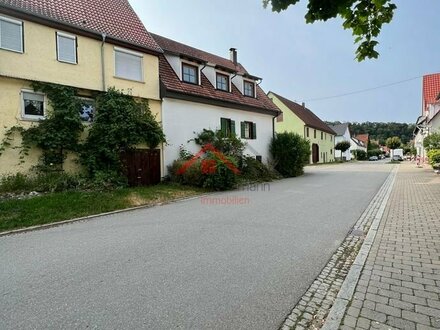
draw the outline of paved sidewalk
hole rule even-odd
[[[427,166],[423,169],[417,168],[414,164],[403,162],[400,168],[374,242],[356,287],[354,295],[349,303],[340,327],[342,329],[440,329],[440,176],[435,175]]]

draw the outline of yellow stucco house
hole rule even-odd
[[[2,0],[0,4],[0,142],[4,138],[7,128],[18,125],[25,127],[45,118],[49,110],[47,97],[43,94],[33,91],[30,86],[32,81],[48,82],[75,87],[78,97],[91,101],[86,108],[78,109],[84,122],[90,121],[93,114],[94,96],[100,91],[105,91],[111,86],[137,97],[147,99],[151,110],[156,115],[157,121],[161,120],[160,86],[159,79],[159,56],[162,50],[147,31],[127,0],[110,1],[32,0]],[[0,158],[0,175],[10,173],[25,172],[38,161],[38,153],[34,150],[23,164],[18,164],[18,149],[7,148]]]
[[[273,92],[268,92],[269,97],[281,111],[281,114],[276,118],[275,125],[275,131],[280,133],[283,132],[291,132],[296,133],[302,136],[306,139],[310,141],[311,154],[310,159],[310,163],[326,163],[335,161],[334,154],[335,139],[336,133],[325,123],[304,105],[300,105]]]

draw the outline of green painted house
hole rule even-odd
[[[276,118],[275,125],[275,131],[279,133],[284,132],[291,132],[299,134],[309,141],[311,150],[310,163],[326,163],[335,161],[334,153],[335,139],[336,133],[324,122],[303,104],[301,105],[283,97],[273,92],[269,92],[268,96],[281,111],[280,115]]]

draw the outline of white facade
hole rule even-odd
[[[348,128],[347,128],[344,133],[344,135],[339,135],[335,137],[335,145],[336,147],[337,143],[344,141],[348,141],[351,145],[351,136]],[[352,157],[351,152],[351,147],[343,153],[342,154],[342,159],[343,157],[346,161],[350,161]],[[340,159],[341,157],[341,151],[335,149],[335,159]]]
[[[350,151],[352,154],[355,150],[359,150],[367,152],[367,147],[359,144],[362,144],[362,141],[360,141],[354,138],[351,138],[350,141],[351,144]]]
[[[196,153],[201,149],[193,140],[197,134],[204,129],[219,130],[221,118],[227,118],[235,121],[236,136],[240,137],[240,123],[244,121],[249,121],[256,124],[256,139],[243,139],[247,144],[246,148],[244,153],[253,157],[258,156],[262,157],[263,162],[267,162],[270,157],[269,150],[269,145],[273,135],[273,116],[265,114],[199,103],[164,97],[162,104],[162,120],[164,132],[166,136],[167,143],[164,147],[164,155],[165,175],[168,171],[167,166],[179,157],[179,148],[182,144],[186,149],[192,153]]]

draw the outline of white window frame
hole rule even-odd
[[[180,80],[183,82],[190,84],[197,85],[201,85],[201,71],[200,66],[198,63],[190,61],[184,60],[182,59],[180,63]],[[183,78],[183,66],[185,65],[195,67],[197,70],[197,83],[194,83],[186,81]]]
[[[47,98],[46,94],[29,89],[23,89],[20,91],[21,105],[21,117],[23,120],[27,120],[38,121],[46,118],[47,114]],[[43,96],[43,116],[31,115],[29,115],[25,114],[25,110],[24,93],[29,93]]]
[[[247,97],[256,98],[256,82],[252,80],[244,79],[243,80],[243,95]],[[245,85],[246,83],[250,83],[253,84],[253,96],[248,95],[244,92],[246,91]]]
[[[120,79],[128,80],[142,83],[145,81],[144,74],[144,54],[126,49],[118,47],[114,47],[113,55],[114,59],[113,61],[114,63],[114,77]],[[131,55],[141,58],[141,80],[132,79],[124,77],[118,76],[116,72],[116,53],[118,52],[125,53]]]
[[[231,92],[232,88],[231,83],[231,79],[232,81],[230,74],[226,72],[216,70],[215,83],[215,88],[218,90],[227,92]],[[227,77],[228,81],[228,90],[220,89],[217,86],[217,75],[222,75]]]
[[[77,37],[74,35],[69,34],[62,32],[57,31],[56,34],[56,39],[57,55],[57,59],[59,62],[73,64],[78,64],[77,44]],[[75,50],[75,61],[73,62],[61,59],[60,60],[59,41],[59,36],[66,38],[68,38],[74,40]]]
[[[14,52],[23,54],[24,52],[24,42],[23,25],[23,21],[13,19],[3,16],[0,15],[0,20],[1,20],[15,24],[20,25],[20,32],[21,36],[20,40],[21,50],[19,51],[1,46],[1,33],[0,36],[0,49],[1,49]]]

